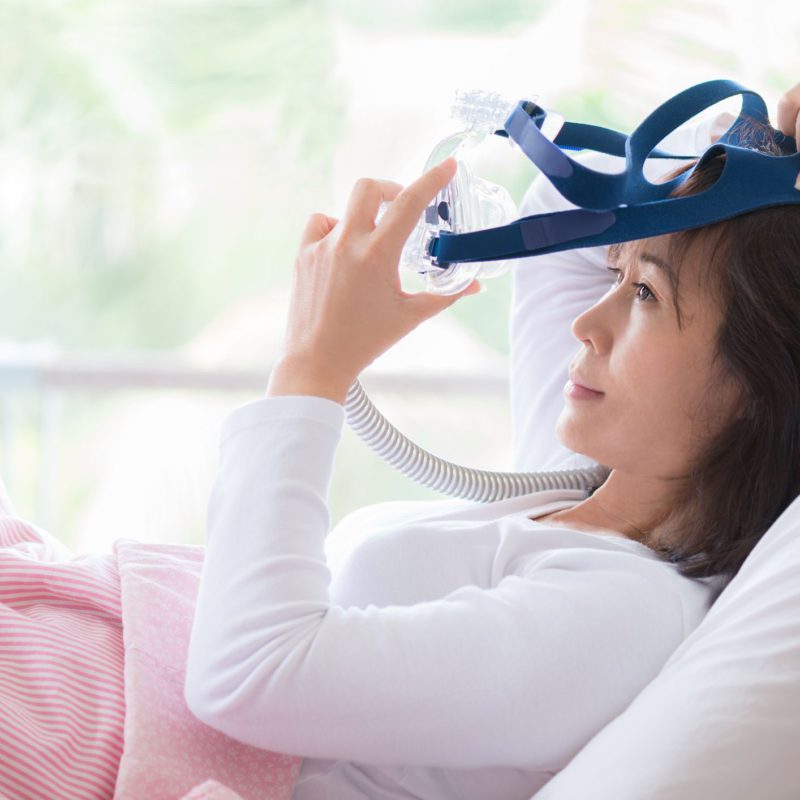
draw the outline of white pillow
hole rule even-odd
[[[535,794],[535,800],[666,800],[721,798],[728,800],[797,800],[800,796],[800,498],[796,499],[769,529],[700,624],[676,650],[653,682],[647,686],[625,711],[596,735],[559,774]]]

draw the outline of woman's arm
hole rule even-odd
[[[626,552],[565,549],[510,575],[497,554],[486,554],[472,581],[486,579],[485,587],[468,583],[438,599],[411,605],[343,607],[330,603],[331,576],[323,548],[329,527],[328,486],[345,413],[341,405],[321,397],[271,397],[234,410],[224,425],[219,472],[209,505],[206,554],[189,650],[185,692],[188,705],[201,720],[240,741],[270,750],[318,758],[473,769],[486,765],[558,765],[627,705],[654,675],[684,636],[679,601],[671,586],[636,571],[633,562],[648,565],[650,561]],[[581,566],[581,557],[599,559]]]
[[[598,300],[612,284],[613,276],[603,268],[606,247],[595,247],[564,251],[520,259],[512,267],[512,301],[510,317],[510,395],[514,457],[514,468],[518,471],[534,471],[596,465],[585,456],[578,456],[561,444],[555,433],[555,425],[563,404],[562,390],[567,379],[569,362],[582,346],[571,333],[571,321]],[[540,175],[533,183],[523,199],[519,213],[524,216],[575,207],[564,199],[544,176]],[[602,169],[583,154],[581,159],[598,169]],[[612,157],[602,156],[607,161]]]

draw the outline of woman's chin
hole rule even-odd
[[[555,432],[557,437],[563,446],[575,453],[589,457],[598,463],[604,463],[598,449],[589,442],[587,435],[581,433],[581,432],[571,419],[569,414],[565,415],[563,410],[555,426]]]

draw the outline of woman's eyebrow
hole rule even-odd
[[[656,266],[669,275],[672,271],[671,266],[666,261],[654,254],[646,252],[642,252],[638,254],[638,260],[654,264]]]

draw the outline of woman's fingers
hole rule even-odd
[[[786,135],[795,137],[799,150],[800,148],[800,82],[790,89],[780,98],[777,108],[777,121],[779,130]]]
[[[315,243],[323,238],[334,229],[339,220],[322,213],[314,213],[309,217],[301,237],[300,246],[301,248]]]
[[[363,178],[357,181],[351,193],[345,213],[341,221],[321,213],[311,214],[301,238],[301,247],[317,243],[337,227],[335,237],[369,233],[376,230],[375,219],[382,203],[389,202],[388,207],[379,225],[381,240],[390,247],[401,248],[414,229],[420,217],[431,200],[452,180],[457,168],[455,159],[449,158],[426,172],[421,177],[404,189],[401,185],[392,181]]]
[[[357,181],[352,192],[337,235],[342,234],[347,231],[368,232],[374,230],[374,221],[381,203],[392,200],[404,189],[401,185],[391,181],[362,178]],[[330,233],[339,224],[340,220],[322,213],[314,213],[309,218],[301,237],[300,247],[304,247],[318,242]]]
[[[392,181],[361,178],[356,183],[351,193],[345,214],[342,220],[343,230],[362,232],[371,232],[375,227],[375,219],[381,203],[385,201],[393,201],[403,189],[401,185]]]
[[[398,194],[386,211],[377,229],[382,239],[390,245],[400,249],[413,231],[420,217],[430,202],[454,177],[457,167],[456,161],[451,157],[429,170]]]

